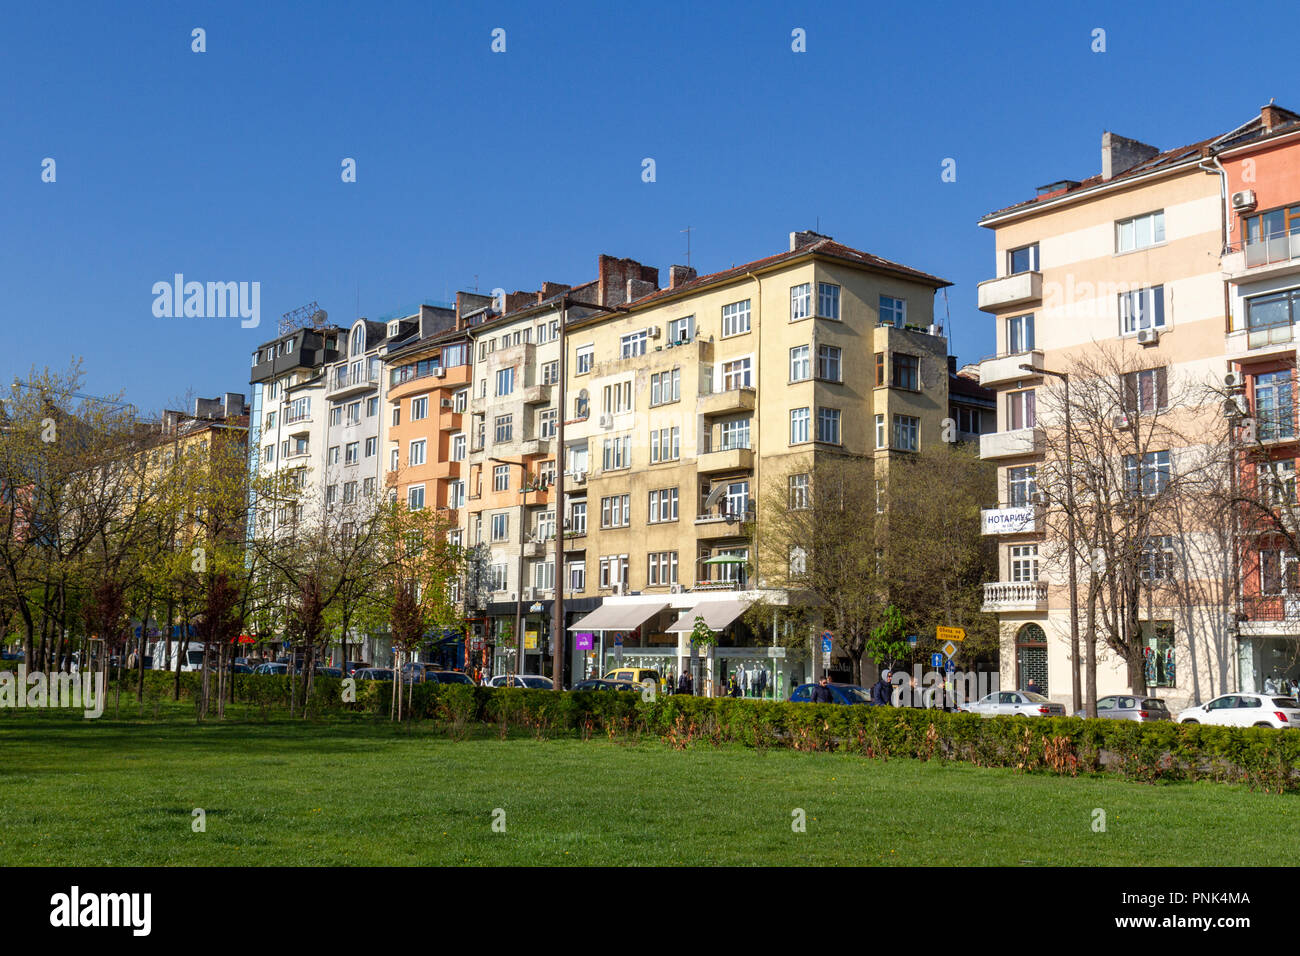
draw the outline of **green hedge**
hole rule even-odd
[[[1203,780],[1238,782],[1273,792],[1300,789],[1300,731],[1101,719],[993,717],[906,708],[800,704],[674,695],[647,701],[635,693],[599,691],[558,693],[545,690],[423,683],[404,688],[403,716],[444,722],[457,734],[476,724],[494,726],[503,734],[524,729],[540,737],[555,733],[616,738],[650,735],[681,749],[696,742],[737,743],[756,748],[780,747],[812,751],[843,751],[880,759],[895,757],[959,761],[981,766],[1047,771],[1065,775],[1107,772],[1142,781]],[[347,711],[389,716],[392,696],[392,682],[357,681],[355,702],[343,703],[341,679],[316,677],[309,712]],[[291,696],[285,676],[233,675],[236,701],[268,707],[287,707]],[[164,700],[172,696],[175,674],[149,670],[145,674],[145,700]],[[200,685],[198,673],[181,673],[181,697],[194,698]],[[135,674],[123,687],[123,700],[135,692]]]

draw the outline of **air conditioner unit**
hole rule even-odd
[[[454,403],[452,399],[447,398],[443,398],[440,403],[441,407],[445,409],[449,409],[454,407]]]
[[[1130,428],[1131,424],[1129,418],[1125,415],[1119,415],[1113,420],[1114,428],[1121,430],[1126,430]]]
[[[1234,211],[1244,212],[1254,210],[1257,205],[1257,199],[1255,191],[1249,189],[1233,193],[1231,197],[1231,203]]]
[[[1137,334],[1137,342],[1141,345],[1147,346],[1158,344],[1159,332],[1155,328],[1140,329]]]
[[[650,326],[646,331],[649,338],[654,339],[660,338],[661,330],[658,326]]]
[[[623,595],[625,590],[625,586],[620,580],[613,583],[613,593],[616,595]]]
[[[683,586],[680,584],[673,584],[670,589],[670,593],[676,594],[680,594],[684,592]]]
[[[613,414],[603,414],[600,417],[599,422],[600,428],[609,429],[613,427]]]
[[[534,588],[529,587],[524,589],[524,600],[533,600],[534,596]]]
[[[442,367],[438,367],[433,370],[433,376],[437,378],[441,378],[445,377],[446,373],[446,369]]]
[[[587,474],[585,471],[577,471],[573,476],[575,484],[584,484],[586,480]]]

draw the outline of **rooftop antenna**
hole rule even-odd
[[[687,244],[686,263],[687,267],[691,267],[691,233],[694,227],[687,227],[680,231],[685,233],[687,238]]]
[[[282,335],[301,328],[312,328],[318,330],[323,327],[328,317],[327,312],[319,307],[318,303],[314,300],[308,304],[283,314],[280,321],[278,334]]]

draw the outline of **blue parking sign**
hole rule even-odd
[[[931,655],[931,666],[935,668],[940,668],[943,664],[943,655],[936,652]]]

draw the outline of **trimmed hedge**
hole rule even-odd
[[[601,734],[615,740],[649,734],[681,749],[698,742],[737,743],[756,748],[782,747],[810,751],[843,751],[881,760],[896,757],[958,761],[981,766],[1043,771],[1066,775],[1107,772],[1142,781],[1209,780],[1242,783],[1271,792],[1300,790],[1300,732],[1265,728],[1235,728],[1167,722],[1143,723],[1105,719],[992,717],[907,708],[801,704],[663,694],[648,702],[636,693],[603,691],[573,692],[422,683],[404,687],[403,716],[444,722],[457,737],[474,725],[495,726],[501,735],[522,728],[541,738],[556,733]],[[309,712],[347,711],[389,716],[392,696],[392,682],[357,681],[355,703],[342,703],[342,679],[315,677]],[[287,707],[291,696],[287,677],[274,675],[233,675],[236,701],[272,708]],[[171,698],[175,677],[171,672],[145,672],[145,699],[150,702]],[[181,697],[194,698],[199,688],[199,673],[181,673]],[[135,674],[123,685],[123,704],[134,695]]]

